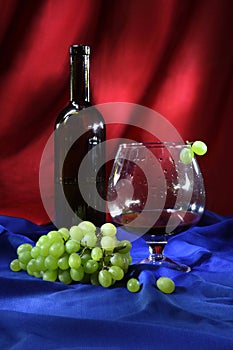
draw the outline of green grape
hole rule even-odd
[[[30,251],[31,251],[32,247],[32,245],[28,243],[24,243],[24,244],[19,245],[17,249],[17,252],[18,256],[21,252]]]
[[[160,277],[156,282],[156,284],[159,290],[164,293],[169,294],[174,292],[175,288],[175,284],[173,280],[167,277]]]
[[[20,268],[23,270],[27,270],[27,264],[20,262],[19,261]]]
[[[97,271],[93,273],[90,275],[90,282],[92,285],[99,286],[100,284],[98,279],[99,271]]]
[[[59,241],[55,241],[54,244],[53,242],[49,249],[49,253],[47,255],[49,254],[57,258],[61,257],[65,251],[64,243]]]
[[[123,240],[119,242],[119,248],[122,247],[124,248],[121,249],[117,251],[122,254],[123,252],[123,254],[127,253],[131,250],[132,246],[131,242],[127,240]]]
[[[127,289],[131,292],[138,292],[140,289],[140,285],[139,281],[135,278],[132,278],[128,280],[127,285]]]
[[[129,266],[132,262],[132,255],[131,257],[130,252],[129,252],[125,254],[124,255],[127,260],[127,265]]]
[[[120,266],[118,267],[124,268],[125,266],[125,264],[124,255],[119,253],[115,253],[110,259],[110,263],[115,266]]]
[[[38,240],[36,244],[36,245],[40,246],[45,243],[49,241],[49,239],[47,235],[42,235]]]
[[[79,255],[75,253],[73,253],[69,256],[68,263],[70,267],[76,269],[80,267],[81,263],[81,259]]]
[[[94,247],[91,252],[91,258],[96,261],[100,261],[103,257],[103,252],[101,248],[99,247]]]
[[[84,270],[82,266],[80,266],[80,267],[76,269],[72,268],[70,270],[70,275],[72,279],[72,280],[77,282],[82,280],[84,277]]]
[[[84,235],[84,233],[82,229],[80,227],[76,226],[72,226],[70,229],[70,235],[71,239],[75,240],[79,242],[81,241]]]
[[[27,267],[27,273],[30,275],[34,276],[34,273],[37,272],[38,272],[38,267],[36,261],[36,259],[32,259],[28,262]]]
[[[194,154],[192,149],[190,149],[192,148],[188,146],[184,148],[183,148],[180,153],[180,159],[182,163],[186,164],[190,164],[192,161],[194,157]]]
[[[97,240],[97,239],[96,235],[92,234],[85,234],[81,241],[81,244],[86,247],[91,248],[95,247]]]
[[[69,269],[67,270],[59,270],[58,277],[59,281],[62,283],[66,284],[70,284],[72,281],[71,274],[70,276],[70,271]]]
[[[192,144],[191,148],[192,146],[192,151],[198,155],[204,155],[207,151],[207,146],[204,142],[200,141],[196,141]]]
[[[65,242],[66,241],[69,239],[70,235],[69,230],[67,228],[63,227],[64,228],[60,228],[58,231],[61,235]]]
[[[57,280],[57,276],[58,276],[57,270],[46,270],[43,274],[42,276],[43,280],[51,282],[55,282]]]
[[[60,232],[53,230],[55,231],[50,231],[47,235],[48,239],[49,237],[49,241],[52,245],[52,243],[58,241],[62,241],[62,236]]]
[[[40,247],[38,246],[34,246],[31,250],[31,254],[32,258],[37,258],[40,254]]]
[[[40,244],[39,248],[40,246],[40,255],[46,257],[48,255],[49,255],[50,248],[51,244],[49,240],[47,241],[46,241],[41,244]]]
[[[26,264],[32,259],[31,252],[32,251],[26,250],[22,251],[21,251],[18,256],[18,260],[23,263]]]
[[[92,222],[88,221],[83,221],[77,226],[80,228],[86,233],[92,233],[90,232],[95,233],[96,231],[96,227]]]
[[[15,259],[11,261],[10,265],[10,269],[15,272],[17,272],[21,270],[20,261],[17,259]]]
[[[105,270],[101,270],[100,272],[99,270],[98,278],[99,284],[104,287],[107,288],[111,286],[113,281],[112,282],[112,277],[109,271]]]
[[[71,239],[67,241],[65,245],[65,249],[68,254],[70,254],[78,252],[80,249],[80,245],[78,241]]]
[[[91,274],[97,271],[99,267],[98,262],[91,259],[87,261],[86,261],[84,265],[83,264],[84,270],[84,272],[90,274]]]
[[[117,231],[116,227],[111,223],[106,223],[101,226],[100,230],[103,236],[107,236],[114,237],[116,235]]]
[[[86,261],[90,260],[91,258],[91,253],[89,250],[84,253],[80,255],[81,259],[81,264],[84,265]]]
[[[33,274],[34,277],[39,278],[43,277],[43,273],[40,271],[34,271]]]
[[[111,266],[108,271],[109,271],[113,279],[119,281],[117,280],[122,280],[124,276],[124,272],[123,269],[118,266]]]
[[[69,254],[65,253],[64,252],[63,256],[61,256],[58,260],[58,267],[62,270],[67,270],[69,267]]]
[[[116,241],[113,237],[107,236],[103,236],[101,239],[100,243],[102,248],[106,250],[112,250],[114,249],[116,245]]]
[[[55,257],[51,255],[49,255],[45,258],[44,262],[44,266],[49,270],[54,270],[58,268],[58,259]]]
[[[44,262],[45,262],[45,257],[44,257],[41,255],[39,255],[36,259],[37,270],[40,271],[45,271],[46,269]]]

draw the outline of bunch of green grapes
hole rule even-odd
[[[67,284],[74,282],[89,283],[96,285],[100,285],[106,288],[123,279],[132,261],[130,251],[132,246],[130,242],[126,240],[119,241],[116,236],[117,230],[115,226],[110,223],[105,223],[98,230],[94,224],[88,221],[82,221],[78,226],[73,226],[69,229],[63,228],[51,231],[47,234],[40,237],[34,246],[30,244],[26,243],[19,245],[17,249],[17,258],[10,262],[10,267],[12,271],[26,270],[29,275],[51,282],[58,281]],[[133,280],[128,290],[135,292],[140,289],[139,282]]]

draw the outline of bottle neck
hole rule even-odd
[[[90,59],[89,61],[90,53],[90,47],[81,45],[74,45],[70,47],[70,101],[73,102],[79,106],[83,106],[90,102]]]

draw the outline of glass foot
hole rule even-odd
[[[158,242],[147,242],[149,249],[149,254],[150,254],[148,258],[142,260],[140,263],[148,264],[153,265],[158,267],[162,267],[175,270],[178,271],[185,272],[189,272],[192,270],[189,266],[178,263],[171,259],[165,256],[163,252],[165,246],[167,242],[162,240]]]
[[[148,264],[153,265],[159,267],[163,267],[183,272],[190,272],[191,270],[191,268],[189,266],[178,263],[164,256],[159,256],[161,257],[155,256],[157,257],[150,256],[149,257],[140,261],[140,264]]]

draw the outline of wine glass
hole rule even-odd
[[[153,143],[130,143],[120,144],[115,159],[109,179],[108,188],[108,209],[113,221],[117,224],[120,225],[130,238],[126,239],[134,240],[141,236],[149,246],[149,256],[145,258],[142,262],[166,267],[186,272],[190,271],[190,267],[176,262],[164,256],[163,251],[167,242],[170,237],[186,230],[192,226],[198,223],[204,210],[205,202],[205,191],[202,175],[196,159],[192,154],[190,144],[171,142],[155,142]]]

